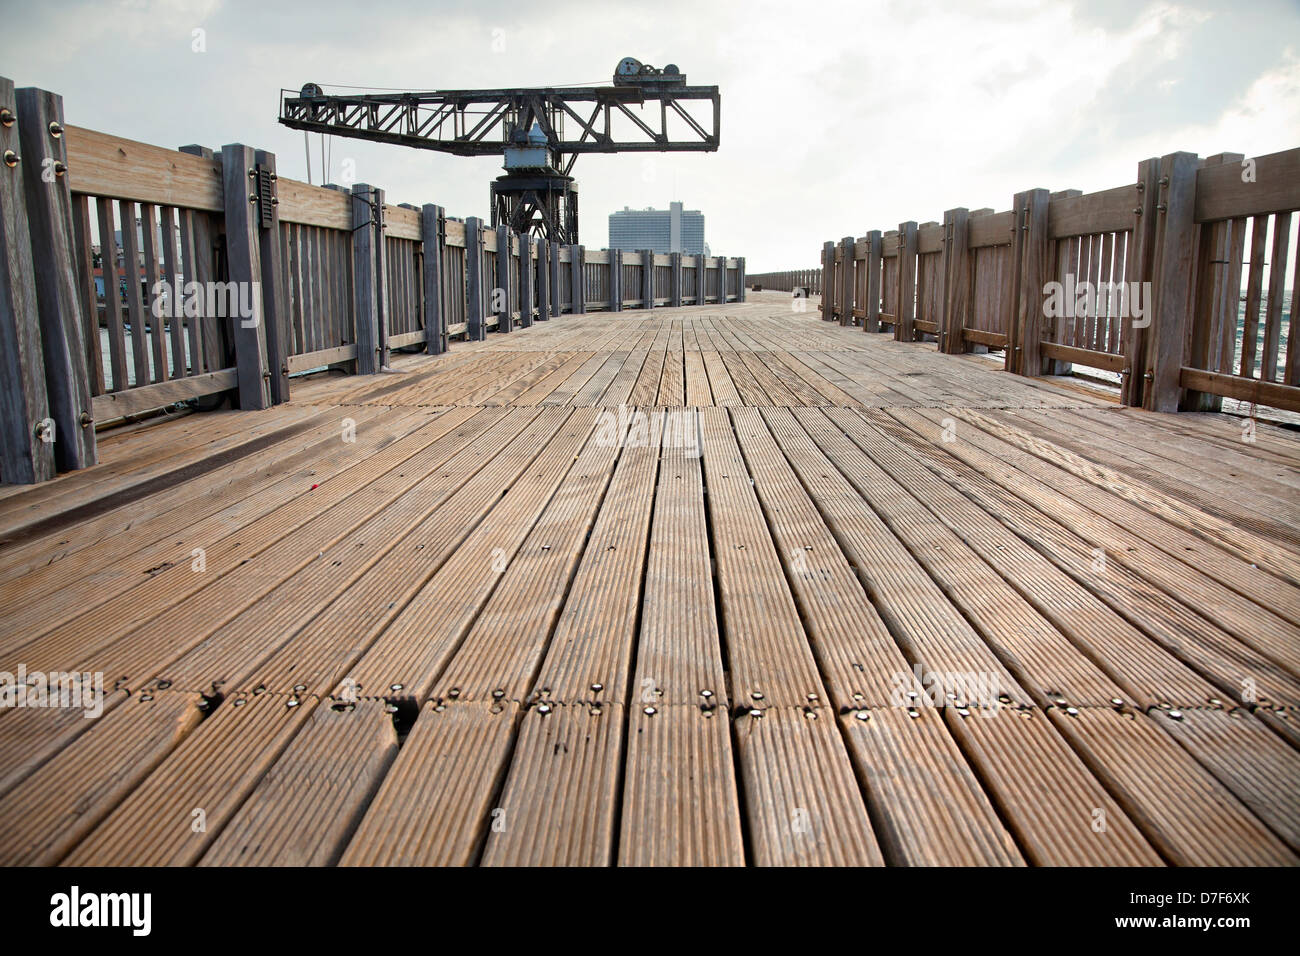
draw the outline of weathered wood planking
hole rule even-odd
[[[1300,664],[1292,651],[1300,608],[1300,523],[1289,498],[1300,482],[1300,444],[1262,422],[1248,444],[1231,418],[1118,411],[1046,378],[1037,381],[792,312],[785,294],[718,308],[565,318],[431,355],[393,355],[400,376],[305,380],[288,407],[189,418],[102,439],[103,463],[40,488],[0,497],[0,516],[11,522],[96,500],[246,442],[259,421],[269,440],[180,484],[0,546],[6,646],[0,665],[95,670],[125,678],[99,722],[31,709],[0,712],[0,817],[3,862],[267,864],[590,863],[815,863],[1123,865],[1297,863],[1300,740],[1279,713],[1300,706]],[[894,698],[916,665],[924,672],[996,672],[1002,695],[986,719],[971,700]],[[208,834],[171,824],[203,806]],[[345,417],[358,420],[356,444],[337,440]],[[206,572],[190,570],[196,541],[206,549]],[[1241,701],[1243,671],[1255,680],[1255,700]]]

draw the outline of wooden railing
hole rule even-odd
[[[792,292],[797,289],[803,289],[806,295],[821,295],[822,269],[807,269],[746,275],[745,280],[747,289]]]
[[[940,223],[902,222],[897,229],[823,244],[821,275],[823,318],[873,331],[890,330],[899,341],[933,340],[943,352],[962,352],[974,347],[1004,350],[1007,370],[1024,375],[1060,374],[1077,365],[1119,374],[1121,401],[1155,410],[1219,410],[1225,397],[1300,412],[1300,351],[1295,314],[1287,298],[1300,280],[1300,258],[1293,247],[1293,212],[1300,208],[1300,148],[1247,160],[1239,154],[1220,154],[1203,160],[1186,152],[1140,162],[1135,183],[1093,193],[1036,189],[1017,194],[1009,211],[951,209]],[[767,276],[750,276],[750,281],[774,289]]]
[[[482,339],[489,330],[506,332],[566,313],[728,302],[744,298],[744,259],[585,250],[485,226],[480,219],[452,220],[439,205],[390,205],[382,188],[366,184],[318,187],[276,176],[275,154],[237,144],[215,151],[193,146],[174,151],[64,124],[61,97],[0,80],[3,224],[0,233],[8,257],[0,265],[1,432],[4,482],[31,482],[95,462],[95,426],[206,396],[228,395],[239,408],[256,409],[289,400],[290,376],[329,366],[369,375],[388,365],[393,349],[443,353],[452,339]]]

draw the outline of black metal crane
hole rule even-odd
[[[491,186],[492,225],[507,224],[518,234],[530,233],[561,243],[578,243],[577,189],[571,172],[578,155],[586,153],[716,151],[720,142],[720,96],[717,86],[690,86],[674,64],[658,69],[629,57],[619,62],[610,86],[441,91],[352,95],[327,94],[317,84],[305,84],[297,95],[283,90],[279,122],[294,129],[436,150],[464,156],[503,155],[505,172]],[[710,116],[698,117],[690,111],[698,102],[711,104]]]

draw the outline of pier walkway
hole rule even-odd
[[[294,379],[290,402],[261,411],[199,413],[100,434],[98,464],[41,485],[0,488],[0,672],[103,674],[102,714],[39,706],[0,709],[0,862],[7,864],[982,864],[1003,865],[1296,864],[1300,842],[1300,435],[1224,414],[1159,414],[1121,406],[1076,380],[1009,375],[979,355],[951,355],[792,312],[788,295],[758,292],[741,304],[567,316],[432,355],[393,356],[393,374]]]

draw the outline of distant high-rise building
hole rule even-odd
[[[633,210],[627,207],[610,215],[608,248],[629,251],[650,249],[657,253],[680,252],[689,255],[706,255],[703,214],[697,210],[684,210],[682,202],[671,202],[668,210],[645,209]]]

